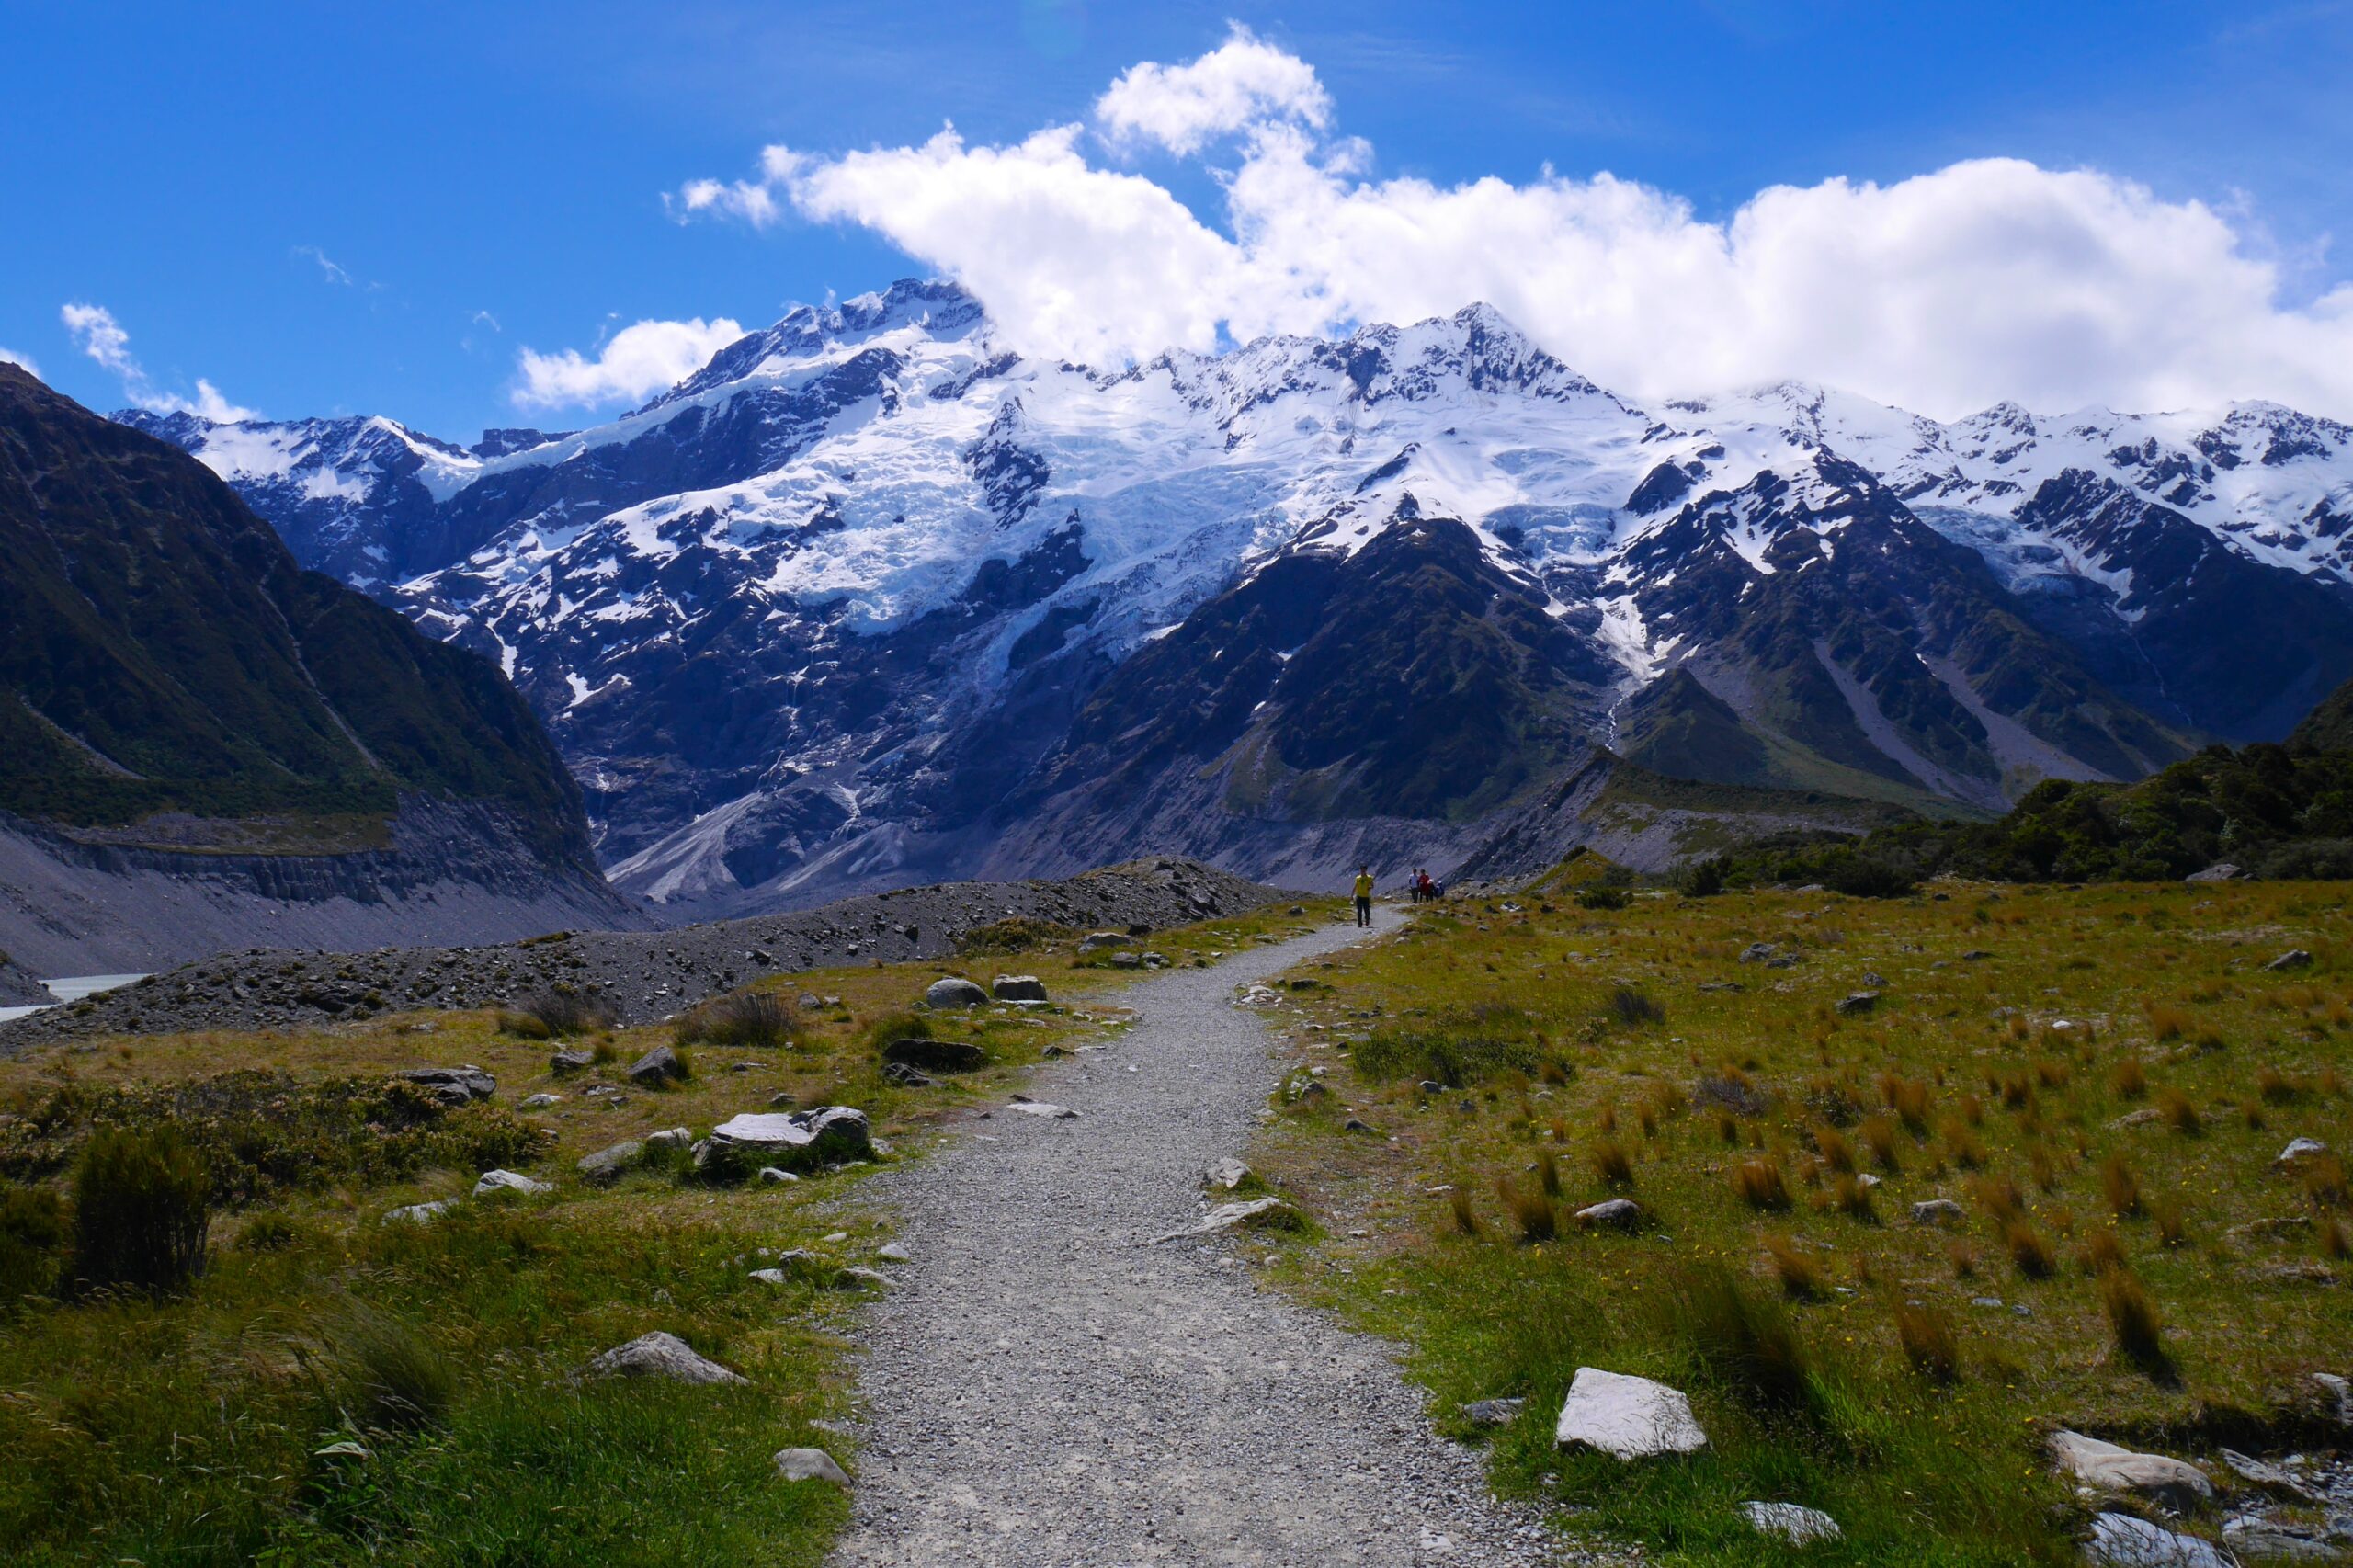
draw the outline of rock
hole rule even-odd
[[[2103,1568],[2230,1568],[2229,1560],[2209,1543],[2196,1538],[2174,1533],[2128,1514],[2102,1513],[2094,1517],[2091,1536],[2084,1550],[2087,1561]]]
[[[1852,994],[1843,998],[1835,1005],[1835,1011],[1841,1016],[1859,1016],[1873,1013],[1881,998],[1881,993],[1874,991],[1864,991]]]
[[[1355,1117],[1349,1117],[1343,1124],[1342,1131],[1352,1132],[1370,1133],[1375,1131],[1370,1125]]]
[[[858,1267],[848,1267],[839,1270],[835,1278],[836,1284],[844,1289],[858,1289],[861,1288],[888,1289],[892,1282],[888,1277],[873,1269]]]
[[[961,1041],[910,1038],[892,1041],[883,1048],[881,1058],[886,1062],[928,1072],[957,1073],[975,1071],[989,1064],[986,1054],[980,1046]]]
[[[1959,1222],[1965,1219],[1965,1211],[1958,1202],[1944,1199],[1934,1199],[1913,1203],[1909,1210],[1911,1222],[1916,1225],[1932,1225]]]
[[[1433,1080],[1421,1080],[1417,1085],[1418,1091],[1426,1095],[1439,1095],[1447,1092],[1447,1086]]]
[[[2325,1144],[2318,1140],[2305,1136],[2300,1136],[2291,1140],[2276,1158],[2274,1163],[2276,1166],[2291,1166],[2304,1159],[2325,1154],[2328,1152]]]
[[[797,1183],[800,1177],[792,1173],[775,1166],[764,1166],[757,1173],[756,1179],[762,1185],[781,1185]]]
[[[2140,1453],[2063,1428],[2052,1436],[2048,1445],[2059,1468],[2089,1486],[2109,1490],[2128,1491],[2157,1498],[2179,1510],[2213,1496],[2213,1484],[2198,1466],[2166,1456]]]
[[[1043,983],[1035,976],[1024,975],[1010,976],[1001,975],[995,977],[990,989],[997,1001],[1019,1001],[1044,1002],[1050,999]]]
[[[869,1121],[863,1110],[833,1105],[801,1112],[742,1114],[714,1129],[697,1163],[699,1169],[731,1166],[738,1171],[770,1166],[789,1171],[869,1158],[873,1154]]]
[[[1083,954],[1105,950],[1129,948],[1132,940],[1123,933],[1098,930],[1085,937],[1078,945],[1078,951]]]
[[[780,1476],[788,1482],[822,1481],[847,1490],[851,1484],[849,1477],[831,1456],[823,1449],[812,1448],[789,1448],[779,1451],[774,1457],[774,1462]]]
[[[642,1142],[647,1153],[665,1153],[684,1152],[691,1147],[694,1141],[689,1131],[682,1126],[655,1131],[647,1135]]]
[[[543,1194],[554,1190],[552,1186],[502,1168],[490,1170],[480,1176],[472,1191],[474,1198],[484,1198],[499,1192],[512,1192],[523,1195]]]
[[[1209,1168],[1206,1178],[1208,1184],[1229,1191],[1234,1189],[1252,1175],[1250,1168],[1239,1159],[1228,1157],[1219,1161]]]
[[[670,1046],[665,1044],[654,1047],[629,1068],[628,1076],[641,1086],[656,1087],[668,1083],[682,1081],[687,1075],[686,1067]]]
[[[1682,1392],[1647,1379],[1586,1367],[1577,1369],[1556,1423],[1555,1447],[1589,1447],[1625,1460],[1672,1453],[1692,1453],[1707,1446],[1708,1439]]]
[[[1773,945],[1760,942],[1750,945],[1738,955],[1737,961],[1744,964],[1768,963],[1779,952]]]
[[[559,1050],[550,1056],[550,1069],[552,1074],[561,1076],[585,1070],[594,1065],[594,1057],[589,1051],[581,1050]]]
[[[2287,972],[2298,971],[2310,967],[2313,962],[2313,957],[2309,951],[2302,949],[2290,949],[2265,964],[2263,968],[2266,972]]]
[[[1043,1119],[1075,1119],[1080,1113],[1069,1108],[1049,1103],[1017,1099],[1006,1108],[1012,1111]]]
[[[1794,1504],[1752,1501],[1742,1503],[1740,1509],[1758,1534],[1779,1538],[1796,1546],[1841,1539],[1844,1533],[1835,1519],[1825,1513]]]
[[[526,1111],[546,1108],[561,1102],[564,1096],[556,1094],[541,1092],[529,1096],[520,1103],[519,1108]]]
[[[1463,1415],[1475,1425],[1483,1427],[1498,1427],[1509,1425],[1518,1419],[1527,1403],[1524,1398],[1503,1398],[1472,1402],[1461,1406]]]
[[[1631,1199],[1618,1198],[1604,1200],[1577,1210],[1573,1221],[1582,1228],[1605,1228],[1629,1231],[1638,1228],[1643,1218],[1643,1211],[1640,1204]]]
[[[1143,967],[1143,960],[1136,953],[1121,951],[1112,953],[1110,960],[1112,967],[1123,970],[1136,970]]]
[[[1293,1212],[1281,1198],[1270,1196],[1256,1199],[1222,1205],[1211,1210],[1191,1227],[1154,1237],[1154,1243],[1216,1233],[1239,1227],[1264,1224]]]
[[[903,1063],[892,1062],[883,1067],[882,1075],[886,1082],[904,1087],[917,1088],[936,1086],[937,1080],[915,1068]]]
[[[2305,1561],[2318,1562],[2341,1562],[2343,1559],[2338,1550],[2325,1541],[2256,1524],[2242,1527],[2240,1521],[2234,1519],[2225,1526],[2225,1536],[2234,1554],[2243,1561]]]
[[[885,1244],[878,1249],[877,1256],[885,1260],[896,1262],[911,1262],[911,1254],[903,1245],[894,1243]]]
[[[665,1332],[655,1331],[594,1357],[579,1373],[582,1378],[652,1378],[703,1385],[747,1382],[741,1375],[698,1354],[681,1340]]]
[[[495,1077],[477,1067],[467,1065],[454,1068],[422,1068],[399,1071],[394,1077],[417,1085],[447,1105],[459,1106],[492,1096],[495,1089]]]
[[[989,1000],[988,994],[982,986],[969,980],[949,976],[935,980],[926,989],[924,999],[926,1006],[938,1009],[960,1008],[983,1006]]]
[[[2226,1448],[2220,1450],[2223,1461],[2242,1479],[2293,1500],[2314,1506],[2325,1506],[2328,1500],[2286,1469]]]
[[[399,1208],[388,1212],[385,1217],[387,1221],[398,1221],[405,1223],[426,1223],[455,1206],[455,1199],[439,1199]]]
[[[2190,874],[2183,880],[2189,883],[2213,883],[2241,880],[2246,875],[2236,863],[2223,861]]]
[[[2325,1372],[2314,1372],[2308,1375],[2308,1383],[2324,1417],[2341,1426],[2353,1426],[2353,1382],[2341,1375]]]
[[[1875,1190],[1883,1184],[1882,1178],[1876,1174],[1868,1172],[1859,1175],[1856,1178],[1857,1187],[1866,1191]]]
[[[576,1169],[585,1179],[597,1183],[611,1181],[638,1162],[643,1151],[643,1144],[637,1141],[627,1141],[586,1155],[577,1161]]]

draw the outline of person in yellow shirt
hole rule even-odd
[[[1354,891],[1357,923],[1359,926],[1370,926],[1371,923],[1371,903],[1375,881],[1369,866],[1361,866],[1354,882]]]

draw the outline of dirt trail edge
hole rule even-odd
[[[1279,1564],[1534,1563],[1556,1560],[1533,1519],[1490,1501],[1480,1458],[1436,1436],[1385,1346],[1256,1288],[1222,1243],[1150,1241],[1198,1219],[1204,1168],[1245,1146],[1273,1081],[1268,1032],[1257,1015],[1233,1005],[1237,989],[1358,938],[1352,924],[1236,955],[1211,969],[1174,971],[1122,994],[1140,1020],[1120,1038],[1040,1071],[1028,1092],[1081,1113],[1055,1120],[1005,1110],[966,1124],[948,1146],[866,1188],[898,1208],[912,1264],[867,1321],[862,1446],[853,1527],[833,1559],[839,1564]]]

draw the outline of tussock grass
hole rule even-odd
[[[2111,1070],[2109,1081],[2111,1092],[2120,1099],[2131,1100],[2141,1098],[2148,1093],[2149,1084],[2144,1065],[2138,1057],[2128,1056],[2119,1060]]]
[[[738,992],[705,1002],[681,1015],[675,1025],[674,1039],[678,1047],[702,1043],[741,1047],[780,1048],[790,1044],[798,1021],[798,1009],[791,996],[773,990]]]
[[[2126,1361],[2153,1378],[2170,1379],[2174,1368],[2163,1342],[2162,1324],[2154,1305],[2139,1278],[2120,1266],[2102,1272],[2097,1280],[2099,1300],[2110,1325],[2117,1352]]]
[[[1631,1190],[1635,1183],[1632,1160],[1627,1150],[1614,1139],[1604,1139],[1593,1146],[1589,1158],[1596,1177],[1604,1187],[1616,1191]]]
[[[2048,1279],[2056,1269],[2056,1256],[2049,1241],[2029,1222],[2021,1220],[2009,1221],[2003,1227],[2003,1243],[2018,1274],[2029,1280]]]
[[[1750,1209],[1766,1211],[1779,1211],[1790,1209],[1791,1201],[1780,1163],[1768,1157],[1742,1160],[1732,1168],[1731,1177],[1733,1191]]]
[[[2156,1105],[2163,1119],[2179,1134],[2193,1137],[2200,1135],[2204,1130],[2203,1119],[2192,1102],[2179,1088],[2169,1085],[2156,1091]]]
[[[1552,1240],[1557,1233],[1557,1213],[1552,1201],[1540,1187],[1532,1189],[1518,1183],[1498,1177],[1496,1185],[1497,1194],[1513,1221],[1522,1243],[1534,1244]]]
[[[1796,1301],[1817,1301],[1827,1293],[1827,1286],[1819,1267],[1811,1256],[1798,1249],[1788,1235],[1767,1235],[1763,1243],[1771,1271],[1786,1296]]]
[[[2102,1191],[2109,1210],[2120,1219],[2136,1218],[2143,1212],[2144,1203],[2139,1177],[2120,1153],[2110,1155],[2101,1165]]]
[[[1893,1304],[1892,1314],[1899,1344],[1905,1360],[1915,1373],[1934,1383],[1948,1384],[1957,1380],[1960,1372],[1958,1340],[1950,1314],[1943,1310],[1908,1300],[1900,1300]]]

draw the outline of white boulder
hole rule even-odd
[[[1556,1423],[1556,1447],[1589,1447],[1625,1460],[1673,1453],[1693,1453],[1709,1445],[1684,1393],[1651,1380],[1587,1367],[1577,1369]]]

